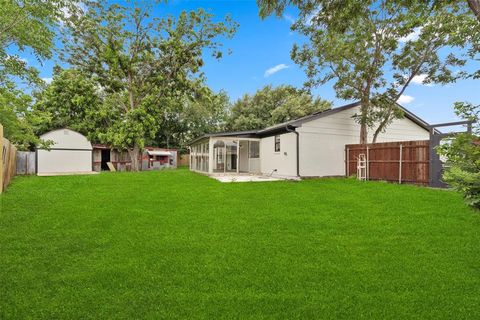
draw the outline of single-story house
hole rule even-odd
[[[126,171],[130,170],[131,162],[131,158],[126,150],[118,150],[108,145],[102,144],[93,144],[93,155],[92,162],[93,170],[99,172],[103,170],[109,170],[107,163],[110,161],[117,171]],[[141,155],[141,171],[150,170],[157,170],[167,168],[177,168],[177,155],[178,153],[176,149],[169,149],[153,147],[145,147]]]
[[[71,174],[77,174],[92,173],[92,151],[93,147],[86,137],[75,131],[66,128],[51,131],[40,136],[41,140],[54,142],[49,149],[36,148],[36,171],[38,175]]]
[[[269,175],[287,178],[310,177],[337,176],[345,176],[345,145],[359,143],[360,125],[354,120],[353,115],[360,113],[360,102],[354,103],[320,112],[263,129],[238,132],[228,132],[209,134],[204,135],[193,140],[190,144],[190,170],[211,175],[222,174],[239,174],[244,173]],[[404,118],[394,120],[385,131],[378,136],[377,142],[385,142],[423,140],[429,140],[429,128],[427,123],[406,109],[401,107],[404,112]],[[370,131],[368,141],[372,140],[372,135]]]

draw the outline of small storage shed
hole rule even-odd
[[[75,131],[68,129],[58,129],[42,135],[40,138],[45,141],[49,140],[53,142],[49,150],[37,148],[37,175],[43,175],[66,174],[79,174],[92,172],[92,145],[85,136]]]

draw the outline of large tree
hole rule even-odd
[[[116,116],[106,129],[100,128],[94,133],[98,139],[121,149],[127,149],[131,157],[133,170],[139,170],[138,155],[146,140],[154,138],[163,112],[170,103],[176,99],[182,99],[197,88],[192,85],[195,78],[201,78],[205,51],[210,51],[215,58],[222,57],[220,37],[229,37],[233,35],[236,26],[227,15],[224,21],[215,22],[212,15],[202,10],[181,13],[177,18],[171,16],[161,19],[149,17],[150,7],[127,7],[115,4],[108,4],[103,1],[91,1],[87,11],[81,14],[73,14],[66,23],[68,31],[64,39],[64,57],[67,62],[92,78],[102,89],[106,95],[104,107]]]
[[[173,147],[182,148],[186,148],[188,142],[194,138],[207,133],[217,132],[224,129],[228,110],[230,106],[229,98],[227,94],[223,91],[216,93],[202,83],[197,83],[198,88],[192,96],[186,96],[182,98],[169,101],[169,104],[164,106],[155,140],[156,141],[152,141],[160,146],[169,148]]]
[[[385,130],[394,118],[401,117],[402,113],[396,103],[416,76],[421,76],[425,83],[435,82],[446,83],[454,81],[464,75],[455,71],[465,64],[469,45],[476,46],[480,41],[478,35],[479,26],[466,2],[450,1],[439,1],[434,4],[419,0],[407,1],[367,0],[351,1],[329,0],[292,1],[284,0],[259,0],[260,14],[266,16],[273,13],[281,14],[287,5],[293,4],[300,10],[299,17],[292,29],[308,37],[309,41],[301,46],[295,45],[292,51],[292,59],[304,68],[308,77],[306,87],[314,87],[335,79],[334,87],[338,97],[347,100],[358,100],[362,103],[360,113],[355,117],[360,125],[360,143],[367,143],[368,130],[373,130],[373,143],[379,134]],[[445,56],[442,49],[456,48]]]
[[[479,21],[480,21],[480,0],[467,0],[468,4],[470,8],[473,12]]]
[[[83,134],[88,135],[99,127],[106,128],[104,120],[113,115],[101,114],[102,108],[102,94],[96,83],[79,71],[74,69],[69,69],[63,70],[57,66],[54,70],[53,80],[44,90],[36,94],[36,102],[34,105],[34,113],[43,113],[45,120],[38,129],[40,133],[55,129],[67,127]]]
[[[325,110],[331,108],[331,103],[319,98],[315,98],[309,93],[291,86],[284,85],[274,88],[269,85],[259,90],[253,95],[245,95],[236,101],[232,106],[227,125],[230,130],[249,130],[262,128],[294,119],[316,112]]]
[[[23,55],[28,52],[34,55],[37,64],[52,57],[52,50],[54,45],[55,29],[64,18],[66,12],[75,12],[78,8],[73,1],[57,0],[48,1],[38,0],[21,1],[17,0],[6,0],[0,2],[0,121],[4,126],[5,136],[21,148],[28,148],[40,142],[34,133],[34,128],[37,123],[38,117],[30,114],[32,99],[25,89],[32,90],[43,83],[39,76],[39,71],[26,60]]]
[[[39,112],[35,113],[31,112],[33,100],[31,96],[22,92],[12,84],[7,84],[4,86],[0,87],[0,123],[4,128],[4,136],[17,146],[18,150],[25,150],[34,149],[37,145],[41,144],[46,147],[51,143],[47,141],[41,141],[36,134],[40,127],[47,119],[46,114]]]

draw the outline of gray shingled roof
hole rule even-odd
[[[359,106],[361,102],[356,102],[342,106],[318,112],[296,119],[285,122],[272,126],[263,129],[246,131],[226,132],[206,134],[191,141],[189,145],[199,140],[210,137],[221,136],[261,137],[279,131],[286,131],[286,127],[300,127],[303,123],[329,116],[336,113],[355,107]],[[400,109],[404,112],[406,118],[412,121],[421,127],[428,131],[429,129],[429,124],[402,106],[397,104]]]

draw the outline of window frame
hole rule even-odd
[[[274,138],[274,152],[281,152],[281,142],[280,135],[275,135]],[[277,140],[278,138],[278,142]]]

